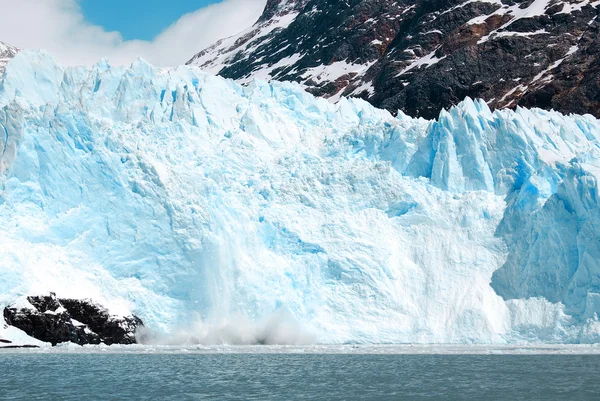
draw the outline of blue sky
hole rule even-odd
[[[217,40],[236,34],[252,25],[259,17],[267,0],[44,0],[0,0],[2,19],[0,26],[0,41],[24,49],[43,49],[49,52],[61,63],[67,65],[91,65],[106,57],[113,65],[128,65],[140,57],[157,66],[164,67],[181,65]]]
[[[195,11],[210,4],[219,2],[219,0],[80,0],[80,6],[87,21],[104,28],[108,31],[119,31],[125,40],[141,39],[146,40],[151,40],[185,14]]]

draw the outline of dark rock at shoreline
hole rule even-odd
[[[52,294],[48,296],[32,296],[26,297],[32,308],[17,308],[9,306],[4,309],[4,319],[8,324],[20,329],[33,338],[55,345],[59,343],[70,342],[81,345],[92,344],[133,344],[137,343],[135,334],[137,329],[143,326],[143,322],[134,315],[123,317],[112,316],[106,309],[89,300],[61,299]]]

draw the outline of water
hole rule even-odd
[[[0,399],[5,400],[316,400],[431,400],[435,399],[458,400],[600,400],[600,357],[595,355],[470,355],[449,353],[440,355],[422,354],[291,353],[269,352],[252,353],[246,352],[227,353],[217,352],[184,353],[84,352],[73,353],[19,352],[0,353]]]

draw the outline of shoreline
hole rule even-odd
[[[307,346],[279,345],[237,345],[213,345],[209,346],[199,345],[174,346],[164,345],[105,345],[81,346],[74,344],[64,344],[53,347],[49,346],[14,345],[0,348],[5,353],[36,353],[59,354],[197,354],[297,354],[316,355],[320,354],[375,355],[600,355],[600,344],[584,345],[533,344],[499,345],[414,344],[392,345],[311,345]]]

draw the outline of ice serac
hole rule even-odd
[[[23,295],[55,293],[59,298],[90,299],[107,307],[112,315],[136,314],[152,329],[172,333],[183,327],[193,327],[196,341],[295,342],[301,330],[318,342],[433,343],[600,342],[598,287],[597,182],[600,122],[592,116],[568,116],[540,110],[490,111],[484,102],[467,99],[433,121],[391,115],[360,100],[342,100],[335,105],[306,93],[297,84],[254,81],[245,87],[187,66],[161,71],[140,60],[128,68],[115,68],[102,61],[92,68],[62,68],[46,53],[28,52],[17,55],[8,65],[0,86],[2,165],[0,209],[0,303],[10,304]]]
[[[562,180],[558,183],[543,181],[535,175],[513,199],[498,230],[499,235],[504,237],[510,250],[507,262],[501,269],[494,273],[492,285],[504,298],[543,297],[553,302],[560,302],[565,305],[566,312],[583,320],[596,317],[599,310],[600,270],[600,217],[598,203],[598,169],[577,159],[563,166]],[[528,202],[541,198],[544,203],[535,213],[530,213]],[[550,196],[545,190],[551,185],[555,186]]]

